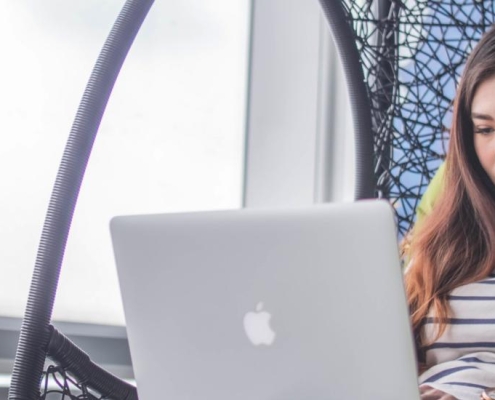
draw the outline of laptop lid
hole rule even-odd
[[[160,398],[179,400],[279,400],[364,398],[371,399],[419,399],[414,351],[399,259],[393,211],[388,203],[381,201],[363,201],[358,203],[317,205],[303,208],[249,209],[191,213],[116,217],[111,222],[111,231],[123,301],[132,359],[140,400]]]

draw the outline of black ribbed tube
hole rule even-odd
[[[44,224],[36,260],[26,309],[17,350],[9,393],[9,400],[38,400],[40,395],[40,384],[50,332],[48,328],[51,318],[63,256],[77,199],[84,174],[98,128],[115,82],[128,52],[154,0],[128,0],[123,7],[102,49],[85,90],[75,118],[57,175]]]
[[[49,326],[50,338],[47,350],[47,355],[58,365],[62,367],[76,378],[78,383],[84,384],[88,387],[96,391],[106,399],[125,400],[138,400],[137,391],[135,387],[118,378],[91,361],[89,356],[70,340],[61,333],[55,327]]]
[[[320,0],[320,2],[331,30],[333,38],[337,48],[345,74],[353,117],[355,137],[356,159],[356,172],[355,199],[375,198],[375,178],[373,172],[373,152],[374,154],[372,128],[371,107],[358,50],[356,46],[354,33],[347,20],[341,0]]]

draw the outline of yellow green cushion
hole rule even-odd
[[[415,227],[419,226],[422,222],[425,216],[429,214],[432,210],[436,200],[438,196],[442,190],[443,186],[443,180],[445,167],[445,163],[442,163],[427,188],[421,199],[416,211],[416,218]]]

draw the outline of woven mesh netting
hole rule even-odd
[[[41,393],[40,400],[57,400],[61,399],[74,400],[99,400],[103,398],[96,394],[91,392],[84,384],[78,382],[65,371],[62,367],[54,366],[49,366],[45,372],[44,371],[41,387]]]
[[[343,0],[350,23],[354,29],[372,104],[372,113],[375,153],[375,176],[377,180],[377,196],[388,198],[396,208],[397,212],[400,237],[407,233],[413,224],[415,211],[422,195],[445,155],[451,116],[451,107],[456,85],[467,57],[483,32],[489,28],[494,20],[495,7],[493,1],[453,0],[386,1]]]

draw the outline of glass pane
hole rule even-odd
[[[249,0],[175,0],[155,3],[136,40],[119,77],[99,132],[81,191],[68,244],[53,319],[123,325],[124,321],[108,226],[111,216],[122,214],[237,208],[241,206],[247,76]],[[58,0],[24,0],[15,2],[3,2],[0,14],[0,33],[4,57],[0,65],[1,107],[0,130],[3,134],[0,155],[2,193],[0,197],[2,289],[0,293],[0,315],[19,317],[23,314],[43,221],[56,172],[75,113],[91,70],[103,43],[124,1],[79,0],[70,2]]]

